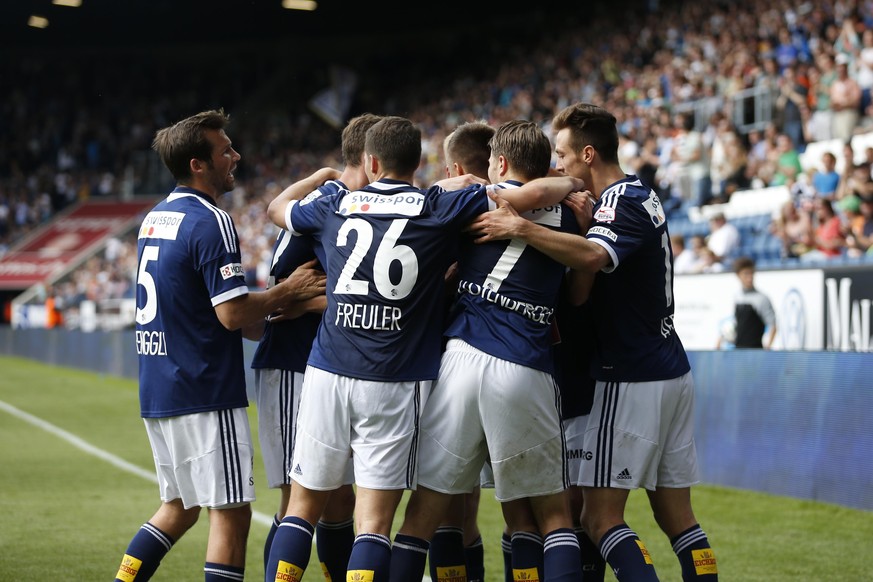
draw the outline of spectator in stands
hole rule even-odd
[[[801,152],[805,149],[806,140],[804,134],[804,112],[807,108],[807,88],[798,77],[796,64],[792,63],[783,68],[779,81],[779,90],[776,100],[776,108],[782,124],[782,132],[791,138],[797,150]]]
[[[856,77],[858,84],[861,89],[861,102],[860,104],[862,116],[870,116],[868,109],[873,102],[871,98],[871,92],[873,92],[873,28],[866,28],[861,35],[861,41],[862,45],[856,61]]]
[[[861,197],[855,194],[850,194],[838,201],[837,206],[845,240],[845,251],[847,256],[859,256],[863,253],[857,245],[857,241],[852,234],[854,230],[860,229],[864,219],[861,210]]]
[[[781,240],[782,246],[781,255],[782,259],[799,257],[811,249],[807,246],[808,234],[811,230],[811,217],[808,211],[800,211],[794,200],[787,200],[781,208],[779,216],[770,223],[770,232]],[[813,204],[811,200],[807,203],[811,209]]]
[[[772,180],[776,172],[778,157],[777,140],[778,132],[775,123],[768,123],[763,131],[753,130],[747,136],[749,143],[746,174],[750,181],[753,188],[759,188],[767,186]]]
[[[814,141],[823,141],[830,140],[833,136],[832,126],[833,114],[830,95],[831,87],[836,79],[833,57],[828,53],[822,50],[815,59],[816,67],[811,67],[809,73],[810,86],[809,91],[811,110],[811,116],[809,130],[810,138]]]
[[[812,260],[826,260],[841,256],[846,244],[842,222],[836,213],[832,201],[825,199],[816,199],[815,204],[814,219],[811,225],[811,229],[808,234],[806,244],[812,249],[800,257],[805,261]]]
[[[801,165],[799,153],[791,136],[784,133],[779,133],[776,139],[776,166],[775,171],[769,183],[769,186],[779,186],[786,185],[795,180],[803,170]]]
[[[864,163],[854,164],[851,167],[851,172],[844,181],[841,182],[834,198],[835,202],[842,202],[847,199],[854,199],[858,206],[860,203],[860,197],[873,193],[873,177],[871,177],[871,165],[865,162]]]
[[[684,204],[698,207],[708,202],[711,197],[708,155],[700,132],[694,128],[694,118],[691,113],[681,112],[675,115],[675,133],[671,155],[671,163],[675,165],[675,172],[676,180],[673,184],[678,184],[679,194]]]
[[[836,170],[837,158],[832,152],[823,152],[821,162],[822,169],[818,169],[814,170],[811,180],[815,194],[819,197],[831,199],[835,197],[837,189],[840,183],[840,175]]]
[[[849,57],[844,54],[840,54],[835,58],[837,76],[831,87],[830,93],[831,107],[833,113],[832,129],[833,137],[847,142],[852,138],[860,116],[861,89],[856,80],[849,75]]]
[[[700,259],[695,268],[695,273],[719,273],[724,271],[726,267],[716,254],[708,247],[704,246],[699,250]]]
[[[672,234],[670,240],[674,258],[674,274],[685,274],[698,272],[698,265],[700,261],[699,251],[704,245],[703,241],[701,237],[696,237],[692,238],[692,246],[686,246],[684,236],[680,234]]]
[[[754,280],[756,263],[751,257],[739,257],[734,261],[733,269],[741,284],[741,288],[734,300],[734,315],[736,330],[736,337],[733,343],[737,349],[749,348],[754,349],[771,349],[777,332],[776,315],[771,302],[767,296],[756,289],[754,285]],[[722,338],[720,335],[715,349],[721,349]],[[765,331],[767,338],[765,342],[764,338]]]
[[[61,307],[61,301],[57,292],[54,286],[49,285],[46,290],[45,308],[46,314],[46,328],[53,329],[51,328],[62,327],[64,322]]]
[[[718,126],[710,152],[710,172],[712,187],[713,203],[722,203],[727,202],[734,191],[750,187],[750,182],[746,177],[747,158],[745,147],[728,117],[723,115],[718,121]]]
[[[739,231],[736,226],[728,221],[723,212],[717,212],[709,219],[710,232],[707,238],[707,248],[713,252],[716,261],[722,263],[729,259],[739,248],[741,242]]]
[[[859,257],[865,254],[873,254],[873,193],[860,197],[860,216],[850,224],[849,231],[846,237],[848,249],[847,255],[853,257]]]

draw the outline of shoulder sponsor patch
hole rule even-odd
[[[614,232],[609,229],[605,227],[599,226],[594,226],[589,229],[587,235],[597,235],[605,237],[609,239],[614,242],[617,240],[617,236]]]
[[[666,219],[661,202],[655,192],[651,190],[648,198],[643,203],[644,208],[646,209],[654,226],[657,227],[664,223]]]
[[[220,269],[220,272],[224,280],[237,276],[245,276],[244,268],[241,263],[233,263],[222,266]]]
[[[151,238],[173,240],[177,238],[179,229],[185,216],[185,213],[168,211],[155,211],[147,214],[140,228],[138,239]]]
[[[376,193],[356,191],[342,197],[338,213],[344,215],[358,214],[397,214],[405,216],[416,216],[421,214],[423,207],[424,195],[418,192],[400,192],[389,195],[384,195]]]
[[[610,207],[601,207],[594,215],[593,219],[598,222],[613,222],[615,219],[615,209]]]
[[[320,190],[316,189],[299,201],[298,205],[305,205],[317,199],[322,196],[322,192]]]

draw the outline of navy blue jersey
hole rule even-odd
[[[139,384],[141,415],[145,418],[162,418],[185,414],[248,406],[241,331],[228,331],[218,319],[213,306],[248,293],[241,261],[238,238],[231,217],[216,206],[210,197],[193,189],[178,187],[147,214],[140,228],[138,239],[138,268],[136,298],[136,347],[139,358]]]
[[[590,301],[578,306],[572,305],[567,298],[566,289],[562,288],[555,316],[559,339],[554,346],[555,366],[555,378],[559,388],[561,397],[561,411],[563,420],[589,414],[592,408],[595,386],[595,381],[591,374],[591,361],[594,353],[596,340],[595,336],[593,314]]]
[[[304,372],[321,317],[320,313],[307,313],[294,319],[266,323],[263,335],[253,357],[251,367],[260,368],[280,369],[303,373]],[[294,236],[286,230],[281,230],[273,247],[273,255],[268,287],[289,276],[298,266],[316,258],[313,237],[301,235]],[[323,195],[331,195],[347,189],[340,181],[328,181],[313,192]]]
[[[613,264],[597,273],[589,300],[594,304],[594,316],[597,333],[597,347],[592,365],[592,374],[597,380],[632,382],[664,380],[678,377],[691,370],[686,353],[674,327],[673,274],[673,258],[664,210],[655,192],[641,183],[635,176],[628,176],[604,190],[593,209],[594,217],[586,238],[606,248]]]
[[[458,191],[446,192],[436,186],[425,191],[396,180],[382,179],[358,191],[326,195],[314,193],[298,203],[291,203],[286,213],[286,222],[291,232],[312,235],[317,241],[316,252],[327,274],[327,305],[310,354],[309,365],[349,377],[380,381],[435,380],[438,374],[444,310],[444,275],[455,254],[457,236],[477,215],[494,207],[487,195],[485,186],[474,186]]]
[[[565,267],[536,249],[519,240],[500,240],[477,245],[471,236],[465,236],[461,242],[458,258],[458,276],[457,297],[452,318],[445,333],[446,337],[456,337],[493,356],[549,373],[554,372],[554,361],[551,350],[553,338],[551,328]],[[578,233],[579,227],[574,215],[567,207],[560,205],[531,211],[521,215],[533,222],[555,230]],[[521,184],[516,182],[503,182],[497,188],[518,188]]]

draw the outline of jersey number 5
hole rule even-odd
[[[137,284],[143,286],[145,293],[145,305],[141,308],[137,306],[135,317],[137,323],[143,325],[147,324],[153,320],[157,313],[157,296],[155,283],[154,279],[147,269],[149,262],[158,260],[159,247],[155,246],[144,246],[139,265],[137,280]]]

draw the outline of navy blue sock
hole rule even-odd
[[[587,535],[583,529],[577,527],[575,531],[580,547],[581,558],[583,574],[585,582],[604,582],[606,563],[598,548],[594,543]]]
[[[469,545],[464,548],[464,556],[467,572],[467,578],[468,582],[484,582],[485,577],[484,556],[484,548],[481,535]]]
[[[301,579],[307,567],[311,552],[314,527],[306,521],[296,516],[288,516],[282,520],[275,534],[271,548],[267,566],[265,579],[271,581],[275,580],[278,573],[287,577],[282,579]]]
[[[150,579],[157,569],[162,559],[169,551],[175,542],[170,536],[148,522],[141,526],[130,542],[120,564],[115,580],[118,581],[134,579],[138,582],[144,582]]]
[[[316,542],[317,554],[323,570],[327,569],[332,581],[344,582],[353,545],[355,540],[354,518],[342,522],[330,523],[319,521],[316,527]]]
[[[538,533],[528,532],[516,532],[511,535],[512,567],[513,580],[544,580],[543,557],[543,539]]]
[[[264,567],[266,572],[273,539],[281,521],[281,520],[278,514],[274,514],[273,522],[266,538],[264,546]]]
[[[504,564],[504,582],[513,582],[512,563],[512,549],[510,536],[504,532],[501,539],[501,545]]]
[[[245,568],[235,567],[227,565],[209,562],[205,562],[204,570],[205,576],[205,582],[226,582],[230,581],[239,582],[243,582],[244,576]]]
[[[391,541],[387,536],[370,533],[364,533],[356,536],[349,560],[347,572],[347,579],[354,579],[355,572],[372,572],[372,574],[361,577],[362,580],[367,579],[371,576],[373,582],[388,582],[392,556],[392,550]]]
[[[552,582],[579,582],[582,578],[582,570],[579,544],[574,531],[569,528],[560,528],[546,534],[544,539],[543,562],[543,578]]]
[[[391,550],[390,582],[408,582],[412,580],[422,580],[424,574],[429,544],[423,539],[398,533],[395,536],[393,546]]]
[[[466,568],[464,558],[463,529],[455,527],[439,527],[430,541],[428,559],[431,581],[439,582],[447,577],[459,577],[462,570],[466,576]]]
[[[703,581],[714,582],[718,580],[718,573],[715,555],[711,548],[707,537],[699,525],[695,525],[670,540],[674,551],[680,561],[683,582]]]
[[[599,545],[601,553],[612,568],[618,582],[659,582],[652,560],[647,550],[637,535],[625,523],[612,528],[604,534]]]

